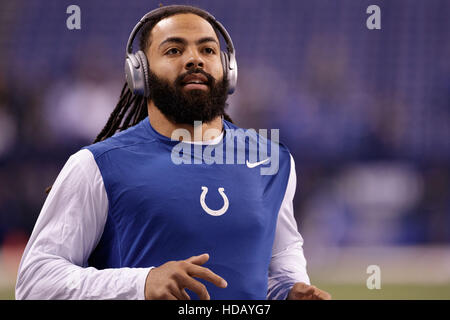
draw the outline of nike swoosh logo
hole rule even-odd
[[[250,163],[247,159],[246,164],[248,168],[253,168],[265,163],[271,159],[269,158],[266,159],[258,162],[252,163]]]

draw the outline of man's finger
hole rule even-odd
[[[179,289],[172,291],[172,293],[175,297],[176,295],[177,300],[191,300],[190,296],[187,293],[184,289]]]
[[[195,277],[203,279],[212,283],[218,287],[222,288],[226,288],[227,287],[227,283],[225,279],[224,279],[207,268],[195,265],[191,265],[187,270],[188,275],[192,276],[190,277]]]
[[[315,292],[315,295],[319,298],[317,299],[324,300],[331,300],[331,295],[326,292],[319,289]]]
[[[205,286],[200,282],[191,277],[187,276],[186,276],[183,281],[182,285],[183,289],[186,288],[196,293],[198,296],[200,300],[210,300],[210,296]]]
[[[176,296],[170,293],[168,293],[164,296],[164,300],[178,300]]]
[[[190,300],[190,296],[188,295],[184,289],[178,287],[178,285],[174,285],[169,288],[170,292],[169,290],[170,295],[174,295],[177,300]]]
[[[196,265],[202,265],[208,261],[209,259],[209,254],[207,253],[196,256],[193,256],[185,260],[186,261],[192,263]]]
[[[312,299],[315,297],[313,296],[315,289],[315,287],[306,285],[304,286],[297,286],[294,288],[293,295],[295,299],[305,299],[307,300]]]
[[[301,293],[305,295],[310,295],[314,293],[316,288],[314,286],[311,286],[307,287],[300,289],[299,293]]]
[[[186,289],[181,289],[180,292],[182,296],[182,300],[191,300],[190,296],[189,296],[185,290]]]

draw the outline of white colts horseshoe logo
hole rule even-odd
[[[217,189],[219,193],[222,197],[224,201],[224,204],[222,208],[218,210],[213,210],[208,207],[205,202],[205,198],[208,191],[208,189],[205,185],[200,188],[203,190],[200,196],[200,203],[204,211],[210,215],[215,216],[220,216],[224,214],[227,210],[229,206],[229,202],[227,197],[225,193],[224,192],[224,188],[221,187]]]

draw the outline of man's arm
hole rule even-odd
[[[296,187],[296,175],[294,159],[291,154],[291,166],[289,179],[285,194],[278,216],[274,242],[272,250],[272,258],[269,267],[268,292],[267,298],[280,300],[289,299],[305,299],[328,298],[329,294],[315,287],[310,285],[310,280],[306,268],[307,263],[303,251],[303,239],[298,230],[294,215],[293,203]]]
[[[310,281],[306,269],[306,260],[303,253],[303,239],[298,231],[293,212],[293,199],[295,194],[296,184],[296,174],[294,161],[291,155],[291,163],[290,174],[286,190],[278,215],[277,223],[274,242],[272,250],[272,258],[269,267],[268,292],[267,299],[286,299],[289,291],[296,282],[303,282],[309,285]]]
[[[147,276],[151,268],[125,268],[98,270],[92,267],[87,267],[87,260],[101,238],[106,221],[108,209],[108,200],[101,175],[91,152],[86,148],[71,156],[58,176],[44,204],[25,250],[19,267],[16,288],[16,299],[144,299],[144,289]]]

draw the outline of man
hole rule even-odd
[[[45,202],[21,261],[16,287],[16,298],[21,299],[189,299],[330,299],[329,294],[309,284],[302,248],[303,240],[296,228],[292,205],[296,182],[294,163],[287,149],[281,144],[277,174],[262,175],[253,166],[261,164],[266,160],[249,165],[218,163],[207,164],[190,148],[227,147],[233,144],[233,129],[238,129],[224,111],[232,79],[228,73],[234,67],[225,64],[220,52],[218,24],[205,11],[189,6],[168,6],[157,10],[144,20],[139,46],[146,57],[136,55],[138,62],[128,57],[128,67],[142,71],[148,82],[138,90],[139,77],[128,69],[127,81],[115,110],[94,143],[71,156],[56,180]],[[173,163],[174,149],[181,144],[185,158],[194,162],[177,164]],[[175,131],[183,133],[183,142],[172,139]],[[202,122],[194,128],[194,121]]]

